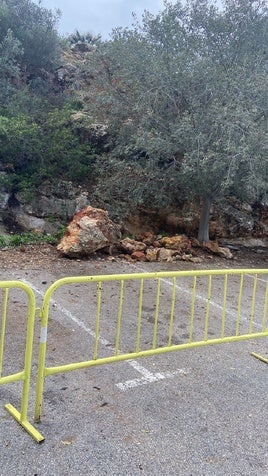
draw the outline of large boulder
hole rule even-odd
[[[89,206],[75,214],[70,224],[68,225],[66,233],[57,248],[62,254],[72,258],[86,256],[104,248],[111,247],[119,241],[121,237],[120,227],[108,218],[108,212],[106,211]]]

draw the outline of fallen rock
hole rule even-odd
[[[182,254],[180,257],[181,260],[189,262],[197,263],[201,263],[202,261],[203,260],[199,257],[194,256],[191,254]]]
[[[140,261],[144,262],[142,261],[147,261],[147,259],[145,253],[142,251],[135,251],[131,254],[131,258],[134,260]]]
[[[149,262],[154,262],[158,261],[159,251],[160,251],[159,248],[147,248],[146,251],[146,257]]]
[[[152,245],[155,239],[155,235],[149,231],[150,232],[144,232],[143,234],[139,235],[136,237],[138,241],[140,241],[144,243],[148,246]]]
[[[90,255],[96,251],[113,245],[119,241],[121,237],[120,227],[108,218],[108,212],[106,211],[89,206],[74,215],[73,219],[67,228],[66,233],[57,247],[58,250],[63,254],[69,257],[74,258]]]
[[[221,247],[219,247],[219,255],[220,255],[227,259],[233,259],[233,255],[230,250],[229,248]]]
[[[226,258],[227,259],[231,259],[233,258],[233,254],[231,252],[228,248],[220,247],[218,243],[215,241],[213,241],[203,242],[202,247],[206,250],[211,252],[214,254],[222,256]]]
[[[121,248],[125,251],[131,254],[132,253],[136,251],[144,251],[146,248],[146,244],[140,241],[137,241],[128,237],[120,241]]]
[[[191,241],[184,235],[174,235],[176,236],[168,237],[164,237],[160,240],[159,241],[161,246],[162,246],[168,249],[180,251],[180,252],[191,249]]]
[[[165,261],[170,262],[180,258],[180,255],[178,251],[176,250],[169,249],[165,248],[160,248],[159,250],[158,257],[158,261]]]

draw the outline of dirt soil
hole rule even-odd
[[[91,256],[83,259],[71,259],[64,257],[57,251],[56,247],[48,244],[39,244],[37,245],[29,245],[16,248],[8,248],[0,250],[0,269],[5,270],[31,269],[58,270],[62,269],[66,273],[72,273],[74,262],[101,261],[122,261],[122,258],[116,256],[112,257],[100,252],[92,254]],[[268,268],[268,250],[251,250],[243,248],[239,250],[233,251],[233,259],[229,260],[213,255],[202,250],[198,250],[198,255],[202,261],[197,265],[193,263],[187,263],[187,269],[190,264],[194,270],[196,268],[202,269],[217,268]],[[184,264],[184,261],[178,261],[178,263]],[[167,263],[163,263],[163,267],[166,267]],[[142,264],[146,267],[146,262]]]

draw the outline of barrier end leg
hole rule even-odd
[[[5,407],[7,410],[16,420],[32,437],[36,442],[41,443],[45,438],[38,432],[34,426],[30,424],[31,423],[26,420],[21,420],[21,414],[13,405],[9,404],[5,405]]]

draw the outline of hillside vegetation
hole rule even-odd
[[[165,2],[165,9],[155,16],[145,11],[142,21],[131,28],[119,28],[113,31],[109,40],[77,32],[66,38],[61,38],[57,31],[58,15],[29,0],[6,0],[0,2],[0,177],[3,187],[12,194],[25,190],[29,193],[38,193],[38,188],[43,181],[69,180],[90,190],[92,204],[108,209],[112,218],[121,218],[139,207],[177,206],[188,200],[200,205],[199,241],[209,240],[209,216],[212,203],[230,196],[253,203],[268,203],[267,116],[267,57],[268,31],[266,2],[251,0],[224,0],[222,10],[213,2],[206,0],[188,0],[186,4]]]

